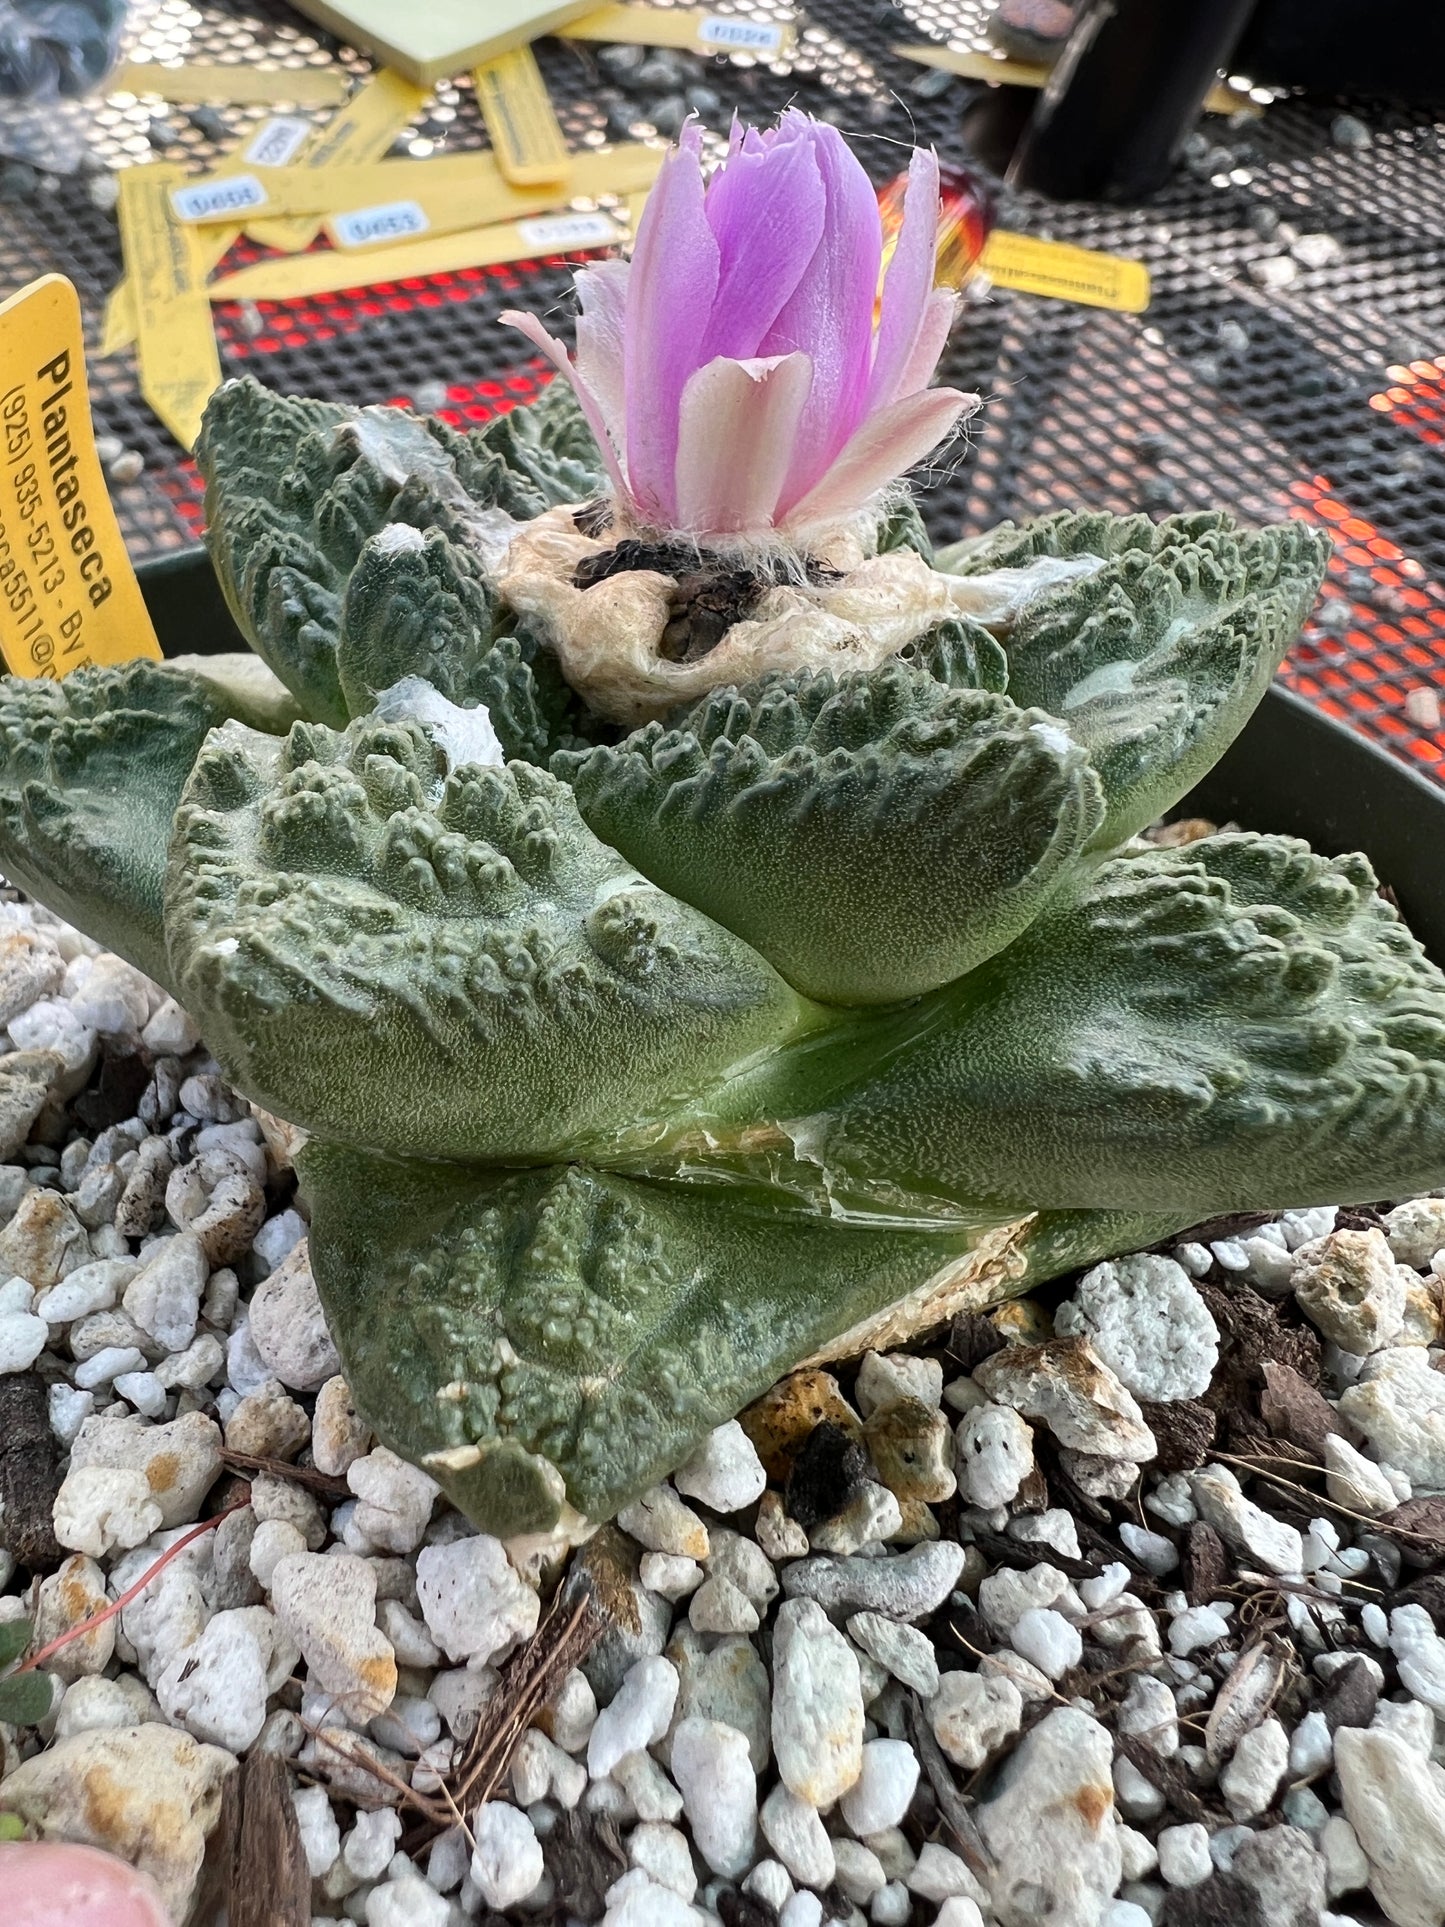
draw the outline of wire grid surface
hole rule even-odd
[[[996,291],[966,309],[939,375],[987,398],[968,440],[920,478],[923,512],[939,542],[1067,505],[1156,510],[1221,503],[1252,522],[1293,514],[1328,524],[1337,539],[1327,592],[1282,673],[1290,685],[1445,782],[1445,741],[1421,692],[1445,690],[1445,295],[1438,211],[1445,196],[1445,128],[1423,113],[1358,107],[1369,145],[1339,145],[1331,128],[1346,104],[1283,100],[1249,123],[1205,117],[1189,163],[1148,205],[1113,209],[1002,195],[999,224],[1144,259],[1154,280],[1150,311],[1131,317]],[[564,322],[570,310],[570,267],[556,258],[277,303],[213,309],[225,372],[250,372],[274,388],[358,403],[407,399],[422,383],[445,383],[451,419],[473,424],[534,394],[544,371],[521,338],[497,324],[501,309],[523,304]],[[896,58],[893,44],[926,40],[980,47],[988,0],[816,0],[810,13],[781,0],[715,0],[715,10],[796,24],[796,52],[772,65],[737,55],[696,62],[696,77],[719,96],[715,133],[733,109],[762,122],[791,102],[837,121],[881,184],[897,172],[913,139],[934,143],[946,165],[967,160],[965,131],[1001,97]],[[161,157],[202,169],[277,108],[227,107],[200,112],[115,94],[84,105],[88,173],[33,181],[0,163],[0,298],[46,270],[67,273],[79,288],[93,342],[105,296],[120,274],[119,234],[93,173]],[[130,57],[301,67],[337,63],[360,78],[371,64],[275,0],[147,0],[136,12]],[[199,477],[139,396],[132,353],[90,362],[96,427],[145,455],[142,479],[115,491],[122,527],[137,560],[191,543],[203,525]],[[592,46],[547,39],[536,50],[570,145],[599,147],[631,110]],[[469,82],[446,83],[394,151],[418,156],[487,144]],[[1270,223],[1338,242],[1333,258],[1272,289],[1256,264],[1288,252]],[[633,99],[635,137],[653,134],[644,99]],[[243,242],[230,262],[257,256]]]

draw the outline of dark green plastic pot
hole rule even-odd
[[[1238,739],[1207,777],[1173,812],[1300,836],[1324,854],[1361,849],[1394,894],[1407,921],[1437,963],[1445,967],[1445,790],[1278,685],[1273,686]],[[203,549],[197,546],[140,566],[137,574],[165,654],[215,653],[244,648]]]

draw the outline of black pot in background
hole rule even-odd
[[[1355,0],[1260,0],[1235,52],[1236,70],[1263,84],[1301,88],[1317,93],[1377,96],[1416,106],[1445,104],[1445,9],[1440,0],[1375,0],[1365,9]]]
[[[1362,849],[1394,894],[1407,921],[1437,964],[1445,968],[1445,788],[1419,775],[1351,729],[1276,684],[1268,693],[1243,732],[1207,777],[1171,813],[1301,836],[1324,855]],[[206,553],[200,546],[139,566],[138,576],[163,651],[168,655],[223,652],[246,648],[227,610]]]

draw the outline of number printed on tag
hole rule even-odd
[[[779,25],[729,17],[708,15],[698,23],[697,38],[702,46],[737,51],[760,52],[777,51],[784,43],[784,29]]]
[[[311,123],[303,117],[281,115],[268,119],[245,150],[243,158],[251,165],[284,166],[292,160],[311,132]]]
[[[540,248],[558,249],[608,245],[619,238],[618,226],[607,213],[600,212],[561,214],[521,220],[516,223],[517,231],[527,244]]]
[[[177,216],[184,221],[196,222],[223,219],[231,215],[265,206],[268,198],[262,183],[254,175],[238,175],[223,179],[184,186],[172,190],[171,202]]]
[[[403,200],[333,216],[328,223],[331,234],[338,245],[350,248],[359,247],[426,232],[430,225],[428,217],[417,201]]]

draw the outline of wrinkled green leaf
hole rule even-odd
[[[215,734],[202,751],[178,814],[166,882],[166,931],[180,993],[231,1077],[255,1099],[309,1129],[415,1155],[526,1161],[585,1154],[686,1099],[738,1060],[820,1020],[744,942],[642,879],[587,829],[565,784],[525,764],[453,769],[417,724],[354,723],[344,735],[299,723],[284,742],[235,727]]]
[[[32,1623],[29,1618],[19,1618],[0,1622],[0,1669],[10,1666],[22,1657],[29,1645],[32,1631]]]
[[[54,1686],[50,1676],[40,1670],[0,1679],[0,1721],[18,1727],[36,1725],[49,1715],[54,1697]]]
[[[954,689],[897,660],[872,673],[771,676],[745,690],[718,689],[671,728],[649,723],[617,746],[557,757],[552,767],[570,780],[587,823],[654,881],[742,935],[804,994],[832,1004],[887,1003],[918,995],[971,970],[1025,929],[1102,820],[1102,791],[1084,753],[1038,711],[1020,711],[1005,697],[974,689]]]

